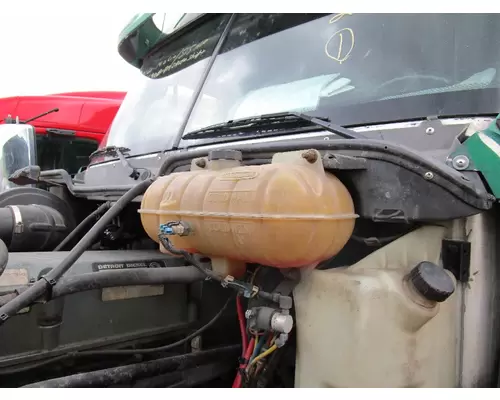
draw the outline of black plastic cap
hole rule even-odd
[[[242,154],[240,151],[234,150],[229,150],[224,149],[220,150],[213,150],[209,152],[208,157],[209,160],[232,160],[241,161],[242,159]]]
[[[422,296],[428,300],[438,302],[443,302],[453,294],[455,290],[455,286],[453,280],[444,269],[431,262],[424,261],[418,264],[409,274],[409,281]]]

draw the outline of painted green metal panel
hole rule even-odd
[[[468,139],[463,143],[464,151],[460,151],[455,154],[466,154],[472,162],[468,169],[474,169],[481,172],[489,186],[492,193],[498,199],[500,199],[500,114],[485,130],[476,132]]]

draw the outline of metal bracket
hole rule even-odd
[[[338,154],[331,152],[326,152],[323,158],[323,165],[325,169],[338,170],[363,170],[367,169],[367,159],[360,157],[356,157]]]
[[[457,281],[464,282],[464,283],[469,281],[470,274],[471,250],[471,243],[466,241],[446,239],[442,240],[442,252],[441,250],[443,267],[453,273]]]

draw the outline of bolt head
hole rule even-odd
[[[459,155],[454,158],[453,157],[452,163],[453,167],[458,170],[463,170],[467,168],[469,165],[470,163],[469,158],[463,155]]]
[[[427,180],[432,180],[434,176],[432,172],[429,171],[424,174],[424,178]]]
[[[435,129],[431,127],[428,127],[425,132],[426,132],[426,134],[430,135],[434,133],[435,131]]]
[[[316,151],[312,150],[307,150],[302,153],[302,157],[307,161],[310,163],[313,163],[317,161],[318,157],[318,155]]]
[[[195,163],[197,167],[201,168],[205,168],[206,164],[206,163],[205,159],[202,158],[197,160],[196,161]]]
[[[249,310],[246,310],[245,314],[245,318],[248,319],[249,319],[254,315],[254,311],[251,309],[247,309]]]

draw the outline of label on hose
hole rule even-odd
[[[154,296],[159,296],[164,294],[164,285],[137,285],[135,286],[125,286],[102,289],[101,300],[104,302]],[[94,272],[113,270],[131,269],[140,268],[166,268],[167,266],[166,262],[162,260],[152,260],[148,261],[135,261],[113,262],[100,262],[91,264]]]

